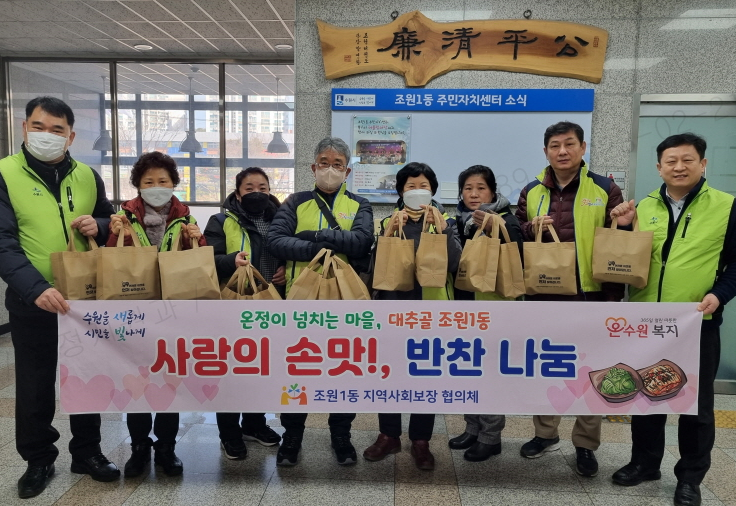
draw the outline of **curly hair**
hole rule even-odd
[[[155,168],[161,168],[167,171],[175,187],[179,184],[180,178],[175,160],[171,157],[163,153],[157,151],[153,151],[142,155],[134,164],[130,176],[130,182],[135,188],[139,188],[141,180],[145,173],[149,170]]]

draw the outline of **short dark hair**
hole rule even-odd
[[[544,136],[544,147],[546,148],[551,137],[567,133],[571,131],[575,133],[576,136],[581,144],[584,142],[584,132],[581,126],[575,123],[566,121],[562,121],[548,127],[545,131]]]
[[[483,177],[492,193],[495,195],[497,190],[496,180],[493,172],[489,167],[482,165],[474,165],[461,172],[458,177],[459,197],[462,198],[462,194],[465,183],[470,176],[479,175]]]
[[[705,158],[705,155],[707,144],[704,138],[694,133],[687,132],[687,133],[672,135],[663,140],[656,148],[658,164],[661,160],[663,152],[667,149],[684,145],[692,145],[698,153],[701,160]]]
[[[427,164],[416,162],[410,162],[397,172],[396,177],[396,188],[399,193],[403,195],[404,187],[409,177],[417,177],[423,174],[429,181],[432,193],[434,195],[438,188],[438,181],[434,171]]]
[[[266,172],[262,168],[258,167],[249,167],[242,170],[236,175],[236,179],[235,192],[238,192],[243,180],[248,176],[252,174],[257,174],[261,175],[265,178],[270,190],[270,179]]]
[[[73,127],[75,119],[72,109],[63,101],[57,98],[48,96],[41,96],[33,99],[26,104],[26,119],[28,119],[33,113],[38,106],[44,111],[52,116],[59,118],[65,118],[70,127]]]
[[[178,185],[180,181],[177,165],[174,159],[168,155],[157,151],[153,151],[142,155],[134,164],[130,176],[130,182],[134,187],[139,188],[142,177],[147,171],[153,168],[162,168],[166,170],[173,182],[174,186]]]

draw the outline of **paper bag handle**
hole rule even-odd
[[[403,220],[401,220],[397,219],[398,227],[397,236],[403,239],[406,239],[405,232],[404,234],[403,227]],[[388,231],[388,226],[384,232],[384,236],[389,237],[393,236],[395,234],[390,234]],[[392,215],[390,220],[389,221],[389,222],[395,218],[400,212],[401,211],[395,211]]]
[[[74,239],[74,234],[77,233],[82,234],[76,229],[70,229],[69,240],[67,244],[67,251],[72,252],[78,252]],[[90,251],[95,250],[99,248],[93,236],[82,236],[87,239],[89,248]]]
[[[137,234],[129,224],[125,224],[123,228],[118,236],[116,247],[124,247],[125,230],[129,230],[132,241],[134,247],[142,247],[140,240]]]
[[[500,233],[503,235],[504,241],[507,244],[511,242],[509,234],[507,229],[506,224],[502,217],[499,215],[493,215],[493,218],[499,228]]]
[[[547,225],[549,231],[555,243],[560,243],[559,237],[558,236],[553,226],[550,224],[551,225]],[[536,242],[538,243],[542,243],[543,226],[539,224],[536,236]]]
[[[634,217],[632,221],[633,231],[637,232],[640,231],[639,226],[638,213],[635,212]],[[617,230],[618,224],[618,217],[613,217],[611,223],[610,228],[613,230]]]

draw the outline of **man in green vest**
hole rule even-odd
[[[685,133],[667,137],[657,148],[657,169],[665,184],[644,198],[635,209],[633,200],[619,205],[611,211],[621,225],[629,225],[638,214],[640,230],[653,230],[654,236],[648,284],[643,289],[629,288],[631,302],[692,302],[703,315],[700,339],[700,365],[697,415],[679,415],[678,442],[680,458],[674,469],[678,481],[673,502],[678,506],[699,506],[701,502],[700,485],[711,465],[711,452],[715,439],[714,398],[714,383],[720,358],[720,327],[724,305],[736,295],[736,200],[733,196],[709,187],[704,177],[707,161],[705,157],[706,141],[697,135]],[[632,454],[630,463],[615,472],[612,478],[615,483],[626,486],[638,485],[643,481],[661,479],[660,467],[665,449],[666,414],[632,416]]]
[[[94,237],[98,244],[104,244],[113,207],[107,199],[102,178],[89,167],[71,158],[67,150],[74,140],[74,114],[67,104],[54,97],[38,97],[27,103],[21,151],[0,161],[0,276],[9,285],[5,295],[15,356],[16,412],[16,449],[29,466],[18,482],[19,498],[32,497],[41,493],[54,471],[54,462],[59,452],[54,444],[61,435],[52,425],[55,408],[55,387],[58,353],[58,335],[57,314],[65,314],[70,306],[53,286],[50,253],[66,250],[68,241],[74,240],[79,251],[88,250],[87,237]],[[120,477],[120,470],[102,454],[100,447],[100,414],[70,415],[71,440],[68,447],[72,456],[71,472],[89,474],[97,481],[111,481]]]
[[[311,165],[315,180],[315,189],[293,194],[287,198],[276,214],[268,231],[267,246],[273,256],[286,261],[287,294],[301,270],[323,248],[331,249],[334,253],[355,266],[357,261],[363,262],[369,254],[373,241],[373,211],[367,200],[346,190],[345,180],[350,172],[348,166],[351,156],[350,148],[342,139],[329,137],[321,140],[315,151],[315,162]],[[307,413],[281,413],[281,423],[285,429],[282,442],[277,454],[277,465],[296,465],[301,446]],[[355,414],[345,414],[331,413],[328,420],[333,448],[339,465],[354,464],[357,459],[355,449],[351,442],[350,430]]]
[[[525,241],[534,241],[538,227],[543,227],[543,243],[553,240],[546,227],[553,226],[561,241],[574,242],[576,247],[578,293],[574,295],[527,295],[526,300],[553,301],[617,301],[623,298],[625,286],[618,284],[598,284],[592,280],[592,247],[596,227],[610,226],[610,211],[623,200],[620,188],[610,179],[591,172],[583,159],[586,149],[583,129],[575,123],[560,122],[547,128],[544,135],[544,152],[550,164],[520,192],[516,215],[521,225]],[[592,477],[598,473],[598,464],[594,454],[600,444],[601,416],[577,416],[572,433],[572,442],[576,449],[576,470],[581,476]],[[533,417],[536,437],[522,446],[520,453],[527,458],[537,458],[560,447],[558,428],[561,416],[537,415]]]

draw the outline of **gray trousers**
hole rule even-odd
[[[477,436],[479,442],[486,444],[497,444],[501,442],[501,432],[505,426],[505,415],[490,415],[486,414],[480,415],[476,414],[466,415],[463,416],[466,423],[466,427],[465,432]]]

